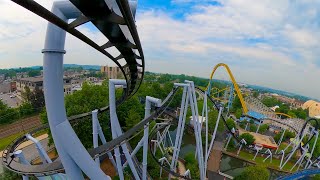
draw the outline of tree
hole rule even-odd
[[[185,164],[186,168],[189,169],[192,176],[192,179],[200,179],[200,175],[198,163],[196,159],[195,158],[194,153],[191,152],[191,153],[186,154],[185,158],[184,156]]]
[[[252,132],[256,132],[257,128],[258,127],[254,124],[250,124],[250,131]]]
[[[211,109],[209,113],[208,114],[208,123],[209,131],[212,131],[213,132],[216,125],[217,120],[218,116],[218,111]],[[220,119],[217,131],[220,132],[222,132],[224,129],[224,124],[222,119]]]
[[[247,143],[247,145],[249,145],[253,144],[255,140],[254,136],[249,133],[244,133],[239,136],[240,139],[244,139]]]
[[[40,74],[40,70],[31,70],[28,72],[28,76],[31,77],[39,76]]]
[[[242,109],[240,108],[238,109],[236,109],[235,114],[236,118],[239,119],[240,119],[240,118],[242,115]]]
[[[259,180],[268,180],[270,176],[270,174],[266,167],[259,166],[248,166],[250,167],[246,167],[244,171],[239,175],[235,177],[235,180],[246,180],[250,179]]]
[[[19,118],[19,116],[17,110],[13,108],[8,107],[8,106],[1,101],[0,102],[0,124],[6,124],[10,123]]]
[[[95,109],[99,109],[108,105],[108,88],[105,82],[101,86],[97,85],[87,84],[89,83],[83,83],[82,90],[74,92],[74,93],[65,97],[65,104],[67,115],[68,117],[74,115],[92,111]],[[86,148],[92,148],[93,145],[92,140],[92,125],[91,116],[82,119],[81,123],[73,124],[73,128],[81,141]],[[98,118],[106,137],[107,141],[111,139],[111,133],[109,130],[109,113],[103,112],[105,113],[98,113]],[[47,123],[47,116],[45,110],[40,116],[43,123]],[[49,141],[52,143],[52,139],[50,135]]]
[[[267,124],[262,124],[261,126],[260,124],[259,133],[264,133],[269,129],[269,125]]]
[[[25,90],[21,92],[21,95],[24,101],[29,102],[31,98],[32,94],[32,93],[29,87],[27,86],[25,86],[24,89]]]
[[[253,97],[258,98],[259,94],[259,92],[258,91],[254,91],[253,93]]]
[[[29,101],[33,107],[35,111],[41,111],[41,107],[42,109],[45,105],[45,102],[44,95],[43,91],[37,87],[36,87],[34,91],[33,91],[29,100]]]
[[[264,98],[263,98],[261,102],[265,105],[269,107],[272,107],[278,105],[280,106],[280,104],[283,104],[275,98],[273,97],[266,97]]]
[[[125,121],[126,125],[125,129],[128,130],[134,126],[135,125],[139,123],[142,119],[142,118],[138,112],[134,109],[130,109],[128,113],[127,117],[125,117]]]
[[[236,125],[233,119],[230,118],[226,120],[226,122],[227,126],[231,129],[236,127]]]

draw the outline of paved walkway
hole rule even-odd
[[[218,173],[220,168],[220,163],[222,155],[223,147],[223,142],[217,141],[215,141],[209,157],[208,164],[208,171],[212,171]]]
[[[178,161],[178,165],[179,173],[180,175],[184,175],[185,171],[186,173],[186,168],[184,164],[179,160]],[[184,178],[180,178],[178,179],[182,179]]]

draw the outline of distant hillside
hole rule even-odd
[[[86,70],[92,69],[99,70],[100,70],[100,66],[98,65],[85,65],[71,64],[64,64],[64,67],[67,68],[74,68],[81,67]]]
[[[70,64],[64,64],[64,68],[76,68],[81,67],[86,70],[92,69],[96,70],[100,70],[100,66],[98,65],[86,65]],[[33,69],[38,69],[42,67],[43,66],[30,66],[32,67],[27,67]],[[14,68],[17,69],[19,68]]]

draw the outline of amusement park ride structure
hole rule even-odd
[[[145,106],[145,118],[124,133],[120,125],[117,114],[117,106],[132,96],[138,90],[143,79],[144,69],[144,56],[134,20],[137,5],[137,1],[117,0],[98,0],[90,1],[80,0],[60,1],[54,3],[51,12],[32,0],[12,0],[12,1],[49,21],[43,53],[44,79],[44,91],[47,114],[49,123],[17,139],[10,144],[3,153],[3,165],[10,170],[20,174],[26,179],[30,176],[34,176],[39,179],[44,179],[44,176],[48,176],[52,179],[84,179],[83,173],[91,179],[111,179],[107,172],[102,171],[100,167],[100,160],[105,154],[110,159],[120,179],[124,180],[124,167],[129,166],[133,179],[151,179],[147,170],[147,154],[150,152],[161,168],[160,175],[163,168],[169,173],[169,178],[174,177],[186,179],[191,179],[193,175],[189,170],[182,172],[177,170],[181,146],[186,126],[186,114],[190,107],[193,120],[193,131],[196,142],[196,149],[195,153],[201,180],[206,179],[208,162],[217,134],[217,128],[221,119],[229,130],[228,144],[232,136],[238,143],[240,148],[245,148],[261,154],[268,155],[266,159],[282,155],[281,168],[289,161],[297,150],[302,151],[303,157],[296,162],[296,166],[303,166],[306,170],[293,175],[297,177],[319,173],[320,159],[313,157],[315,142],[312,148],[310,142],[314,137],[317,142],[319,125],[317,121],[312,119],[307,121],[297,134],[292,150],[285,155],[284,151],[274,153],[270,150],[262,151],[249,147],[244,139],[240,139],[235,135],[235,131],[227,125],[223,107],[217,105],[215,100],[210,95],[213,75],[218,67],[224,67],[230,76],[234,89],[242,104],[244,116],[249,112],[247,106],[230,68],[225,64],[219,64],[213,69],[206,91],[197,88],[191,80],[174,84],[174,87],[164,100],[147,96]],[[63,56],[66,52],[64,48],[66,31],[89,45],[118,65],[125,78],[121,80],[115,79],[109,79],[109,105],[100,109],[67,118],[64,104],[63,83]],[[73,129],[72,124],[78,122],[81,118],[92,116],[93,144],[93,149],[87,150],[83,145]],[[38,142],[33,137],[35,132],[50,128],[55,147],[59,155],[57,159],[51,160]],[[38,165],[31,164],[24,156],[22,151],[17,149],[20,144],[28,139],[33,141],[36,145],[43,163]],[[75,28],[91,21],[98,30],[102,32],[109,41],[100,46]],[[101,128],[97,113],[105,113],[109,111],[112,140],[107,141]],[[181,108],[178,118],[167,110],[176,93],[182,88]],[[220,111],[217,119],[208,119],[209,102],[213,104],[215,110]],[[199,116],[196,92],[203,97],[204,105],[202,111],[202,116]],[[135,148],[131,148],[130,139],[136,135],[143,132],[142,137]],[[120,56],[114,57],[105,50],[113,46],[119,50]],[[169,131],[171,126],[177,126],[176,136],[173,142]],[[123,88],[123,94],[120,99],[116,100],[115,92],[117,88]],[[309,134],[303,132],[308,126],[309,121],[316,121]],[[160,121],[156,118],[164,114],[171,116],[170,120]],[[143,151],[143,159],[139,161],[135,155],[141,147]],[[213,130],[208,129],[208,121],[217,121],[216,126]],[[155,126],[149,131],[149,122],[156,122]],[[309,137],[304,146],[300,144],[304,137]],[[211,142],[208,138],[209,131],[212,131]],[[161,157],[158,157],[156,151],[161,151]],[[169,148],[173,149],[173,154],[168,153]],[[99,137],[102,144],[97,143]],[[69,23],[69,19],[76,19]],[[151,111],[153,105],[156,110]],[[205,121],[199,117],[206,117]],[[231,91],[230,96],[235,95]]]

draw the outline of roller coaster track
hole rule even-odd
[[[103,0],[94,0],[90,1],[80,0],[69,0],[82,14],[82,15],[70,23],[68,23],[61,19],[51,12],[33,0],[11,0],[14,2],[28,10],[54,24],[84,42],[104,55],[115,63],[119,67],[125,78],[127,83],[127,87],[125,93],[123,94],[122,101],[131,96],[134,95],[139,88],[143,79],[145,68],[144,55],[132,13],[127,0],[116,0],[121,12],[114,12],[111,1],[107,3]],[[76,28],[88,22],[92,22],[102,33],[109,41],[102,45],[99,45],[79,31]],[[121,55],[114,57],[105,50],[110,47],[114,47],[118,49]],[[124,59],[125,63],[119,63]],[[134,53],[136,49],[139,54]]]
[[[153,139],[155,139],[155,136],[157,132],[163,130],[168,126],[170,126],[177,123],[177,116],[173,113],[170,111],[166,110],[166,114],[170,116],[173,120],[167,122],[167,124],[163,124],[156,128],[150,133],[149,138],[149,148],[150,152],[153,152],[153,149],[151,141]],[[174,176],[177,178],[190,179],[178,173],[171,170],[169,166],[161,164],[158,160],[159,157],[155,157],[157,156],[153,154],[155,153],[151,153],[151,154],[153,158],[158,164],[159,166],[165,170],[165,171]],[[210,102],[214,105],[215,109],[219,109],[213,98],[209,95],[208,96]],[[199,94],[203,96],[205,95],[205,91],[197,87],[195,87],[195,89],[197,92]],[[221,116],[222,119],[225,125],[230,132],[231,132],[230,126],[229,128],[227,125],[226,120],[224,116]],[[245,148],[246,148],[249,150],[254,150],[254,149],[246,145],[245,144]],[[240,142],[240,138],[239,140],[233,133],[234,138],[239,142]],[[267,154],[267,153],[260,151],[259,150],[259,154]],[[305,126],[301,128],[304,129],[307,127]],[[287,125],[281,122],[280,122],[278,123],[282,123],[283,125]],[[256,119],[253,117],[249,117],[254,119]],[[293,129],[295,128],[291,127],[289,127]],[[309,143],[308,141],[305,145],[305,147],[307,143]],[[248,116],[248,117],[250,116],[246,115],[244,116]],[[279,154],[275,154],[273,155],[277,155]],[[310,141],[312,139],[311,137]],[[298,133],[300,132],[295,132]]]
[[[24,165],[14,160],[14,158],[11,154],[16,151],[18,146],[23,142],[26,141],[26,137],[22,136],[14,141],[9,145],[7,147],[3,152],[3,165],[7,168],[11,170],[20,174],[38,176],[45,176],[58,173],[63,171],[63,167],[60,159],[59,158],[53,162],[49,164],[35,165]],[[178,89],[179,88],[174,88],[168,95],[162,103],[161,107],[158,108],[148,117],[139,122],[139,123],[119,137],[110,141],[106,144],[100,146],[96,148],[88,150],[89,154],[93,157],[101,156],[112,150],[117,146],[124,143],[134,135],[144,129],[144,125],[153,121],[164,112],[173,98]],[[82,119],[91,115],[91,113],[85,113],[78,115],[72,116],[68,118],[71,123],[75,123],[80,121]],[[49,127],[49,125],[47,124],[30,132],[31,135],[41,130]],[[103,112],[108,110],[110,108],[106,107],[99,109],[99,112]]]
[[[208,89],[210,92],[210,88],[209,90],[211,83],[211,82],[216,71],[219,67],[224,67],[226,70],[234,86],[236,92],[240,100],[241,104],[243,108],[243,113],[247,115],[248,109],[244,100],[243,96],[242,96],[240,88],[239,88],[237,83],[230,69],[227,64],[221,63],[220,63],[216,65],[212,71],[211,75],[210,76],[209,83],[207,87],[207,91]]]
[[[55,25],[76,37],[101,53],[114,62],[120,69],[123,74],[126,81],[126,86],[123,95],[117,102],[118,105],[136,93],[142,83],[145,67],[144,56],[134,20],[135,11],[136,6],[131,6],[127,0],[106,1],[102,0],[84,1],[86,0],[69,0],[76,7],[80,14],[75,20],[69,23],[64,19],[62,18],[64,14],[61,16],[49,11],[33,0],[12,0],[12,1]],[[24,174],[29,174],[44,175],[58,172],[62,170],[62,165],[59,160],[54,162],[48,166],[44,165],[36,166],[28,166],[17,163],[17,169],[12,168],[15,162],[11,155],[19,144],[26,140],[26,137],[21,137],[8,146],[8,147],[3,154],[3,162],[5,166],[14,171]],[[109,40],[102,45],[99,45],[91,39],[80,32],[76,28],[88,22],[90,22]],[[91,112],[69,117],[68,120],[71,122],[75,122],[80,119],[91,115]],[[116,143],[118,145],[126,141],[124,137],[129,137],[134,133],[133,129],[129,132],[124,134],[116,139],[123,140]],[[112,56],[106,49],[111,47],[115,47],[120,53],[117,57]],[[104,153],[105,148],[112,149],[115,145],[112,147],[97,148],[90,151],[96,156],[98,155],[93,153]],[[43,52],[56,52],[63,53],[63,50],[57,49],[44,49]],[[63,2],[54,2],[53,8],[62,4],[61,8],[64,8]],[[50,125],[45,125],[31,132],[32,133],[44,128],[48,128]],[[105,107],[98,110],[102,112],[110,109],[109,107]],[[71,10],[73,12],[67,12],[67,14],[78,13]],[[137,166],[136,158],[133,158],[136,165]],[[110,142],[115,142],[115,138],[114,140]]]

